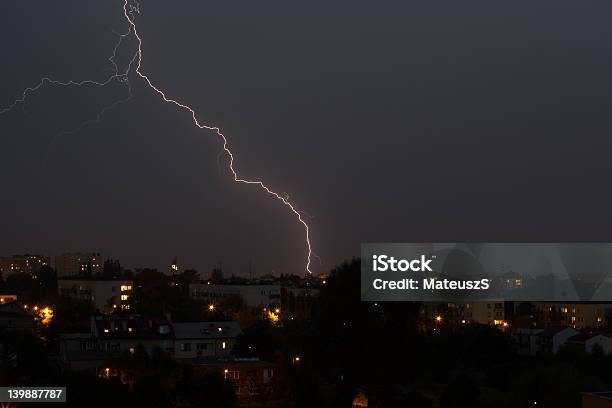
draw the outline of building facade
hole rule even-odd
[[[281,301],[281,290],[280,285],[261,285],[217,284],[198,283],[189,285],[190,296],[196,300],[201,300],[213,304],[221,302],[227,298],[236,297],[240,297],[247,307],[256,308],[275,308],[280,307]]]
[[[9,302],[0,304],[0,330],[32,331],[33,331],[35,323],[35,319],[33,315],[25,310],[15,302]]]
[[[16,294],[0,294],[0,304],[6,303],[17,302],[18,297],[17,296]]]
[[[240,325],[235,321],[229,321],[227,322],[199,322],[173,323],[173,327],[175,339],[174,357],[180,359],[217,358],[230,356],[229,355],[235,344],[236,339],[241,332]]]
[[[194,371],[198,373],[214,373],[220,375],[227,381],[231,381],[234,387],[239,401],[242,405],[247,406],[252,402],[259,399],[264,401],[274,395],[277,382],[277,369],[275,364],[253,358],[238,358],[232,359],[204,362],[198,363],[193,365]]]
[[[88,280],[58,279],[58,293],[62,296],[66,296],[70,298],[91,302],[99,312],[110,313],[115,309],[128,310],[129,306],[128,300],[132,293],[134,283],[130,280]]]
[[[503,326],[507,324],[506,309],[505,303],[503,299],[492,299],[479,301],[444,303],[445,304],[427,302],[422,305],[421,313],[424,318],[431,321],[437,318],[438,316],[446,322],[452,325],[471,324],[483,324],[488,325]]]
[[[600,303],[564,303],[551,302],[547,303],[532,303],[539,324],[544,327],[557,326],[569,326],[577,329],[590,328],[597,328],[605,326],[612,315],[612,304]]]
[[[23,255],[17,255],[0,257],[0,272],[4,278],[12,274],[19,273],[27,273],[35,277],[42,267],[50,265],[50,258],[42,255],[25,254]]]
[[[594,352],[598,347],[603,354],[609,354],[612,350],[612,340],[609,336],[598,333],[581,333],[568,339],[567,345],[590,354]]]
[[[90,276],[100,274],[103,270],[103,259],[100,253],[90,252],[92,253],[82,253],[64,253],[55,257],[55,267],[58,278],[84,276]]]
[[[237,321],[173,323],[169,317],[161,318],[146,318],[134,315],[122,316],[99,316],[91,316],[89,329],[78,333],[63,333],[59,335],[57,360],[61,367],[76,370],[99,370],[105,362],[112,358],[118,357],[125,353],[135,353],[138,347],[143,347],[150,356],[157,349],[161,349],[172,357],[187,362],[198,363],[209,361],[225,360],[229,358],[240,331],[239,325]]]
[[[580,332],[570,327],[550,327],[536,334],[536,354],[557,354],[561,347],[565,345],[571,337],[578,335]]]

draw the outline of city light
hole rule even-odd
[[[209,306],[208,304],[208,309],[209,311],[213,311],[215,310],[215,306],[214,304],[210,304]]]
[[[267,311],[267,316],[270,322],[275,325],[279,323],[280,318],[279,315],[271,311]]]
[[[108,379],[110,378],[110,368],[106,367],[101,374],[101,377]]]
[[[442,320],[442,316],[438,315],[438,317],[437,315],[435,319],[436,321],[437,322],[441,322]]]

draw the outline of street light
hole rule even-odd
[[[215,306],[214,304],[210,304],[209,306],[208,304],[208,309],[209,311],[213,311],[215,310]]]

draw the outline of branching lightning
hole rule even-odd
[[[124,39],[130,35],[132,31],[131,25],[127,33],[121,34],[114,32],[118,37],[118,40],[113,49],[113,52],[108,60],[114,68],[114,73],[105,84],[112,82],[113,79],[125,85],[128,94],[125,98],[117,100],[110,104],[102,108],[94,118],[84,121],[77,127],[75,129],[62,131],[59,135],[66,135],[78,133],[87,126],[100,123],[104,115],[104,114],[118,106],[128,102],[133,98],[132,86],[129,80],[129,74],[136,59],[138,54],[135,51],[126,69],[123,73],[119,73],[119,68],[116,61],[117,53]]]
[[[58,81],[44,76],[37,85],[25,89],[20,98],[15,100],[12,104],[0,110],[0,115],[8,112],[21,104],[24,109],[28,95],[37,91],[46,84],[61,86],[93,86],[104,87],[112,82],[117,81],[125,85],[128,91],[128,97],[116,101],[110,105],[103,108],[95,118],[86,121],[73,130],[61,133],[72,133],[79,132],[85,126],[100,122],[106,112],[132,99],[132,87],[128,77],[132,71],[145,82],[149,88],[159,95],[164,102],[174,105],[178,108],[189,113],[195,126],[203,130],[209,130],[215,133],[222,141],[222,153],[228,157],[228,167],[235,182],[253,186],[278,200],[293,214],[304,229],[307,252],[305,270],[311,274],[311,261],[313,257],[319,258],[312,250],[309,225],[304,219],[304,212],[297,209],[290,199],[288,194],[281,195],[273,190],[260,180],[246,179],[240,176],[234,166],[235,158],[229,147],[228,139],[222,132],[219,127],[205,124],[199,121],[196,111],[185,103],[167,96],[166,92],[154,84],[148,76],[141,71],[143,56],[142,48],[143,42],[136,24],[136,15],[140,13],[140,4],[136,1],[124,0],[123,9],[123,14],[129,25],[128,31],[123,34],[118,34],[119,38],[113,49],[113,54],[107,59],[113,67],[114,73],[103,81],[88,80],[78,81]],[[136,41],[137,49],[124,72],[120,72],[116,59],[117,53],[123,41],[132,35]]]

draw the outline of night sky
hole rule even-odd
[[[173,2],[144,0],[137,22],[143,41],[143,71],[172,96],[191,104],[204,122],[222,127],[237,158],[236,169],[247,178],[261,178],[276,190],[287,193],[311,217],[312,242],[323,263],[312,268],[322,273],[347,257],[358,255],[360,242],[448,241],[612,241],[612,95],[612,2],[576,0],[494,2],[441,0],[434,2],[354,0]],[[37,252],[55,255],[64,251],[99,251],[129,267],[165,267],[176,254],[182,267],[193,267],[205,273],[220,264],[227,273],[248,275],[250,260],[254,273],[303,273],[305,246],[303,230],[286,208],[256,189],[233,183],[223,158],[219,162],[220,141],[213,133],[196,130],[187,114],[163,102],[135,76],[131,76],[135,98],[77,134],[57,136],[60,131],[76,127],[107,104],[126,95],[122,86],[75,88],[46,87],[28,99],[25,114],[20,107],[0,118],[0,254]],[[19,1],[0,2],[0,33],[2,40],[0,105],[6,106],[44,75],[60,80],[105,79],[112,70],[107,59],[117,38],[113,31],[127,31],[120,1]],[[124,65],[135,44],[126,41],[117,60]]]

